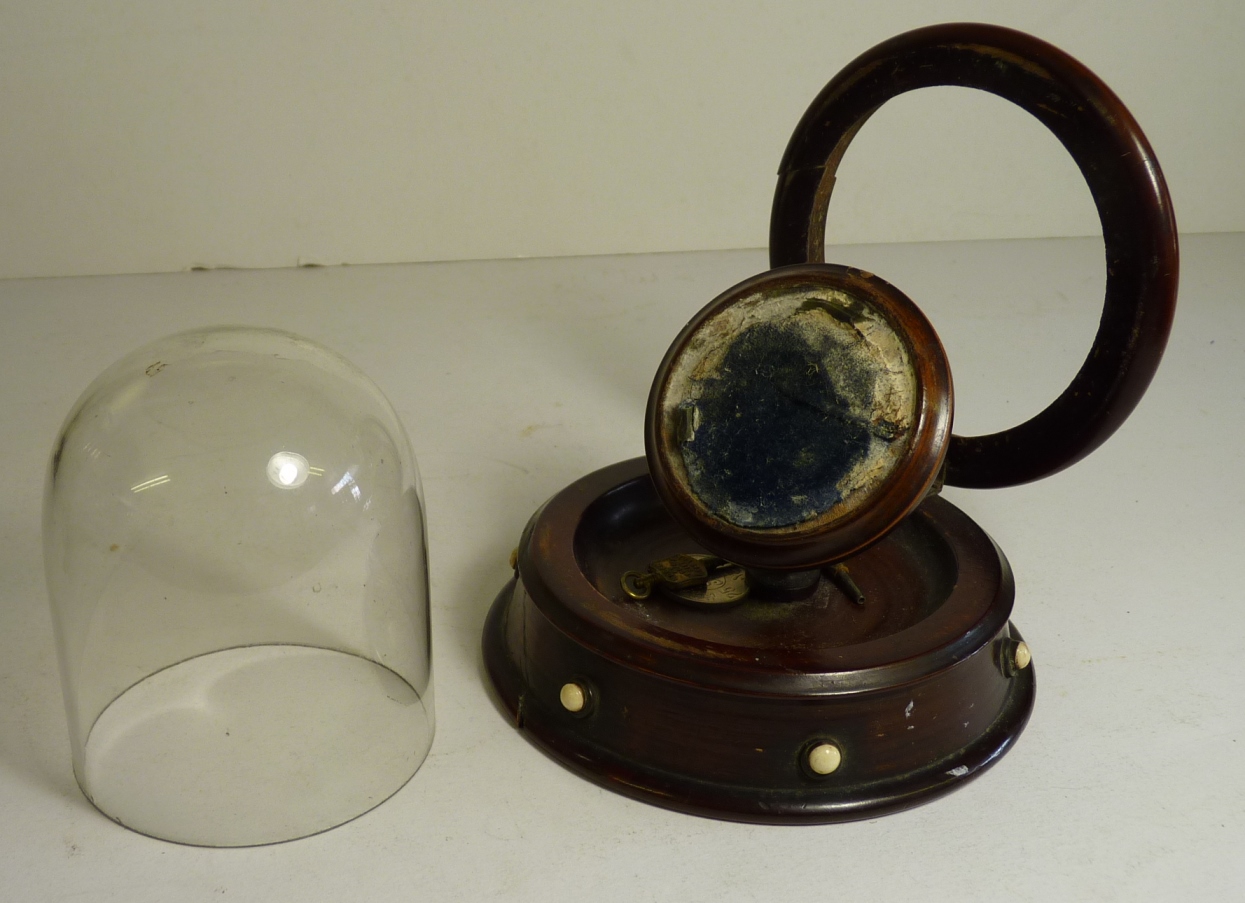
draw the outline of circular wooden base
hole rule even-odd
[[[522,536],[516,576],[498,596],[484,624],[484,659],[497,693],[520,727],[551,756],[598,784],[647,802],[700,815],[758,823],[821,823],[871,817],[918,804],[955,788],[998,760],[1024,728],[1035,698],[1033,667],[1017,668],[1013,654],[1020,639],[1008,622],[1015,591],[1006,559],[984,532],[957,508],[938,498],[929,499],[887,538],[845,562],[867,599],[857,606],[827,579],[805,598],[788,602],[749,600],[726,611],[692,609],[663,598],[629,599],[618,584],[621,574],[673,553],[702,551],[665,512],[653,488],[643,458],[599,470],[569,486],[538,511]]]

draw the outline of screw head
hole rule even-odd
[[[562,686],[559,697],[561,704],[568,712],[577,713],[583,711],[587,701],[587,694],[582,686],[573,682],[568,682]]]
[[[1029,666],[1032,660],[1031,652],[1026,642],[1022,641],[1016,645],[1013,654],[1013,658],[1014,664],[1017,670],[1023,670]]]
[[[814,746],[808,753],[808,765],[810,770],[818,775],[828,775],[833,773],[840,767],[842,760],[841,750],[835,744],[826,742]]]

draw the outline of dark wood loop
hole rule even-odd
[[[1087,68],[1062,51],[1025,33],[990,25],[947,24],[912,31],[882,43],[854,60],[825,87],[798,124],[783,158],[771,218],[770,245],[771,267],[823,261],[826,215],[837,168],[854,135],[884,102],[908,91],[931,86],[960,86],[987,91],[1014,102],[1044,123],[1070,152],[1088,183],[1101,220],[1106,250],[1107,277],[1104,310],[1091,352],[1069,386],[1046,410],[1020,425],[992,435],[951,438],[946,483],[983,488],[1013,485],[1043,478],[1080,460],[1102,444],[1128,417],[1148,387],[1165,348],[1174,313],[1178,281],[1178,240],[1170,198],[1157,160],[1139,126],[1117,96]]]

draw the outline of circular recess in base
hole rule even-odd
[[[885,539],[844,562],[866,599],[862,606],[827,578],[800,599],[782,602],[749,599],[726,610],[691,608],[656,593],[644,600],[631,599],[621,590],[620,575],[664,556],[704,551],[670,518],[657,496],[642,458],[596,471],[561,491],[532,518],[520,545],[517,576],[499,593],[486,622],[483,640],[485,663],[501,700],[521,728],[549,754],[582,775],[620,793],[669,808],[717,818],[764,823],[819,823],[870,817],[918,804],[955,788],[998,760],[1024,728],[1035,697],[1034,667],[1015,668],[1014,648],[1020,638],[1008,622],[1015,591],[1007,561],[986,534],[961,511],[939,498],[929,499]],[[591,712],[568,712],[560,696],[568,682],[591,687]],[[827,744],[840,753],[833,770],[825,753],[809,755]]]

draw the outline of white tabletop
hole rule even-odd
[[[0,899],[17,901],[381,901],[502,899],[543,901],[904,900],[1228,900],[1245,895],[1245,673],[1236,661],[1245,635],[1245,303],[1245,234],[1185,237],[1180,307],[1166,358],[1138,411],[1104,447],[1071,470],[1033,485],[997,491],[946,490],[1007,552],[1017,576],[1016,622],[1034,651],[1039,690],[1033,717],[1015,749],[981,778],[933,804],[869,822],[800,828],[730,824],[669,812],[599,789],[545,757],[503,718],[486,689],[478,644],[485,611],[509,575],[508,556],[534,507],[573,478],[642,451],[642,417],[649,381],[668,343],[695,309],[766,263],[761,251],[179,274],[0,282],[0,575]],[[82,389],[108,364],[144,342],[188,327],[227,323],[275,326],[306,335],[348,356],[379,384],[407,425],[422,470],[430,528],[438,733],[430,757],[409,785],[377,809],[335,830],[291,843],[237,850],[191,848],[150,839],[121,828],[91,808],[74,783],[41,564],[40,505],[46,459],[60,422]],[[990,432],[1035,413],[1063,388],[1089,348],[1099,313],[1104,276],[1100,240],[1067,240],[833,247],[829,259],[870,269],[897,285],[926,310],[945,341],[956,381],[958,432]]]

